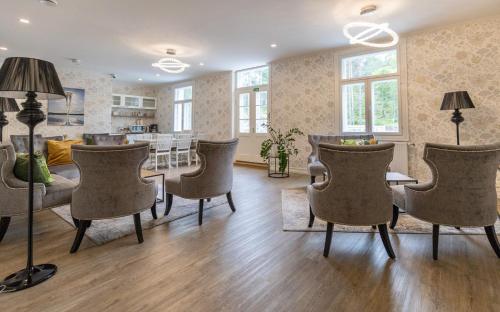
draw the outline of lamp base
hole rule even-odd
[[[36,265],[31,268],[32,272],[31,277],[31,282],[28,282],[28,273],[27,269],[21,270],[6,277],[4,281],[0,282],[0,292],[13,292],[23,290],[37,285],[49,279],[55,275],[57,271],[57,266],[50,264],[43,264],[39,265]]]

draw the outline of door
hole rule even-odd
[[[237,107],[236,112],[236,131],[239,138],[239,143],[236,160],[251,162],[262,162],[260,155],[260,146],[262,142],[267,136],[267,126],[269,115],[269,94],[267,86],[260,86],[262,87],[247,88],[243,90],[238,90],[236,102]]]

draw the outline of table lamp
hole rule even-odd
[[[6,118],[5,112],[18,112],[19,108],[15,99],[10,98],[6,98],[0,97],[0,145],[3,141],[3,127],[7,125],[8,125],[8,121]]]
[[[41,103],[37,99],[47,100],[52,99],[61,99],[65,98],[65,94],[53,64],[49,62],[32,58],[18,57],[6,58],[0,70],[0,97],[21,99],[26,98],[25,102],[21,104],[23,108],[16,116],[19,121],[27,125],[29,129],[29,155],[28,178],[28,239],[27,262],[26,268],[10,275],[0,282],[0,289],[3,292],[10,292],[17,291],[32,287],[47,280],[56,274],[57,268],[54,264],[47,264],[33,265],[33,191],[34,181],[33,177],[34,159],[34,144],[33,139],[35,126],[45,120],[45,115],[41,109]]]
[[[468,91],[457,91],[445,93],[442,104],[440,110],[454,110],[452,116],[451,121],[456,124],[456,131],[457,145],[460,145],[459,130],[459,124],[464,121],[464,119],[461,114],[460,109],[474,108],[473,102],[467,92]]]

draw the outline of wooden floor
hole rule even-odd
[[[373,234],[334,233],[330,258],[323,258],[324,233],[282,232],[280,189],[305,185],[309,179],[305,176],[294,176],[288,179],[268,179],[264,170],[236,166],[233,196],[237,209],[237,213],[231,213],[229,207],[223,206],[206,211],[202,227],[198,226],[196,215],[166,224],[144,232],[145,243],[137,245],[135,234],[95,248],[86,238],[78,254],[70,255],[69,251],[75,232],[72,227],[49,210],[36,214],[35,241],[36,263],[55,263],[60,270],[54,278],[34,288],[11,294],[0,294],[0,311],[334,311],[500,311],[500,263],[488,243],[486,236],[440,236],[440,260],[433,262],[431,254],[431,236],[422,234],[390,235],[397,257],[395,261],[389,259],[378,236]],[[25,266],[25,219],[16,218],[0,247],[0,276],[6,275]]]

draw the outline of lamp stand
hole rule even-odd
[[[3,141],[3,127],[7,125],[8,125],[8,121],[4,112],[2,111],[0,111],[0,145]]]
[[[29,202],[28,211],[29,215],[28,236],[28,251],[26,268],[10,275],[6,277],[4,281],[0,282],[0,291],[5,292],[12,292],[21,290],[32,287],[45,281],[55,275],[57,271],[57,267],[52,264],[33,265],[33,199],[34,181],[33,177],[34,161],[34,129],[36,125],[45,120],[45,115],[41,109],[41,104],[37,101],[35,92],[30,92],[26,93],[27,101],[21,104],[24,108],[16,116],[19,121],[25,124],[29,127],[29,147],[28,188]]]
[[[460,109],[455,109],[452,116],[451,121],[456,124],[456,131],[457,145],[460,145],[459,128],[459,124],[463,122],[464,120],[460,111],[458,110]]]

